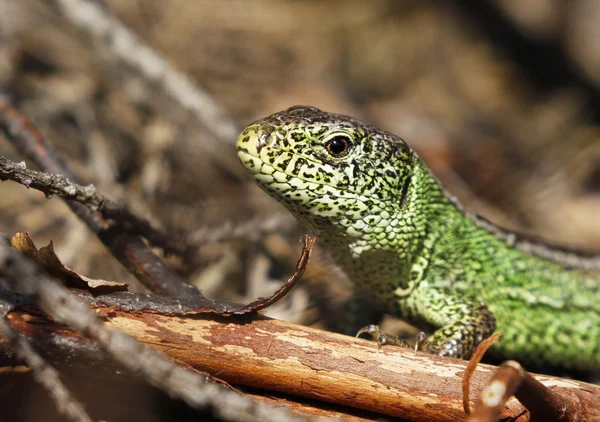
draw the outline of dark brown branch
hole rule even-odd
[[[270,306],[285,296],[295,285],[304,272],[309,260],[316,238],[305,236],[302,252],[293,274],[289,278],[284,285],[268,298],[261,298],[249,304],[245,305],[222,301],[212,301],[203,307],[199,307],[196,300],[176,299],[147,294],[142,294],[127,292],[120,292],[98,296],[93,299],[94,303],[116,307],[121,310],[129,312],[151,311],[165,315],[181,315],[179,316],[215,313],[221,315],[241,315],[256,312]],[[86,292],[80,292],[79,296],[90,303],[90,295]]]
[[[274,304],[285,296],[295,285],[304,272],[309,260],[316,239],[305,236],[302,252],[293,273],[282,287],[270,296],[266,298],[260,298],[247,305],[236,303],[206,299],[200,300],[187,298],[175,299],[149,294],[136,294],[121,290],[123,283],[107,282],[99,283],[92,287],[82,280],[81,276],[65,268],[49,247],[37,249],[27,234],[17,233],[12,239],[13,248],[36,263],[51,276],[56,277],[73,287],[86,289],[78,294],[85,298],[84,291],[93,291],[101,302],[109,306],[116,306],[123,310],[134,311],[148,310],[169,315],[190,315],[208,313],[216,313],[222,315],[239,315],[256,312]],[[8,240],[0,232],[0,241]],[[103,293],[118,292],[111,294],[101,294]]]
[[[182,280],[178,275],[168,268],[162,260],[149,248],[139,236],[129,233],[123,232],[117,224],[104,218],[101,214],[77,202],[65,199],[66,203],[71,209],[99,238],[117,259],[144,285],[153,292],[170,296],[198,300],[199,305],[203,305],[205,299],[195,287]],[[11,141],[22,154],[33,161],[42,171],[52,173],[56,175],[60,174],[70,181],[81,184],[76,176],[60,158],[35,126],[24,116],[4,102],[0,101],[0,127]]]

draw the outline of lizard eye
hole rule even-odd
[[[346,136],[342,135],[338,135],[333,137],[328,140],[326,146],[328,151],[332,156],[336,157],[340,157],[346,154],[350,147],[350,139]]]

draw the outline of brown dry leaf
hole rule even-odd
[[[51,275],[65,281],[67,286],[76,288],[89,290],[95,294],[102,294],[120,291],[127,291],[128,285],[122,282],[108,281],[100,279],[92,279],[76,273],[62,264],[53,249],[53,242],[51,241],[47,246],[43,247],[38,250],[27,232],[18,232],[12,237],[11,242],[13,248],[41,266]]]

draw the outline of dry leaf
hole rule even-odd
[[[12,247],[41,266],[51,275],[65,281],[67,286],[82,289],[88,290],[95,294],[99,294],[110,293],[118,291],[127,291],[128,284],[122,282],[108,281],[100,279],[92,279],[78,274],[62,264],[53,249],[53,242],[51,241],[47,246],[43,247],[38,250],[27,232],[18,232],[11,238]]]

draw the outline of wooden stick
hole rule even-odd
[[[424,354],[393,347],[384,347],[379,353],[374,343],[364,340],[260,317],[222,317],[214,315],[179,317],[146,312],[128,312],[95,304],[94,308],[98,315],[105,319],[108,326],[125,332],[182,364],[207,372],[234,385],[249,386],[301,396],[407,419],[435,421],[462,420],[465,416],[462,408],[461,381],[467,362]],[[72,348],[80,336],[24,311],[15,311],[8,315],[12,328],[48,345],[56,340],[56,332],[68,337]],[[537,380],[556,391],[578,396],[581,401],[600,396],[600,387],[580,382],[545,376],[536,376]],[[496,367],[481,364],[471,377],[472,398],[479,396]],[[516,416],[524,409],[515,399],[509,400],[502,416]]]

